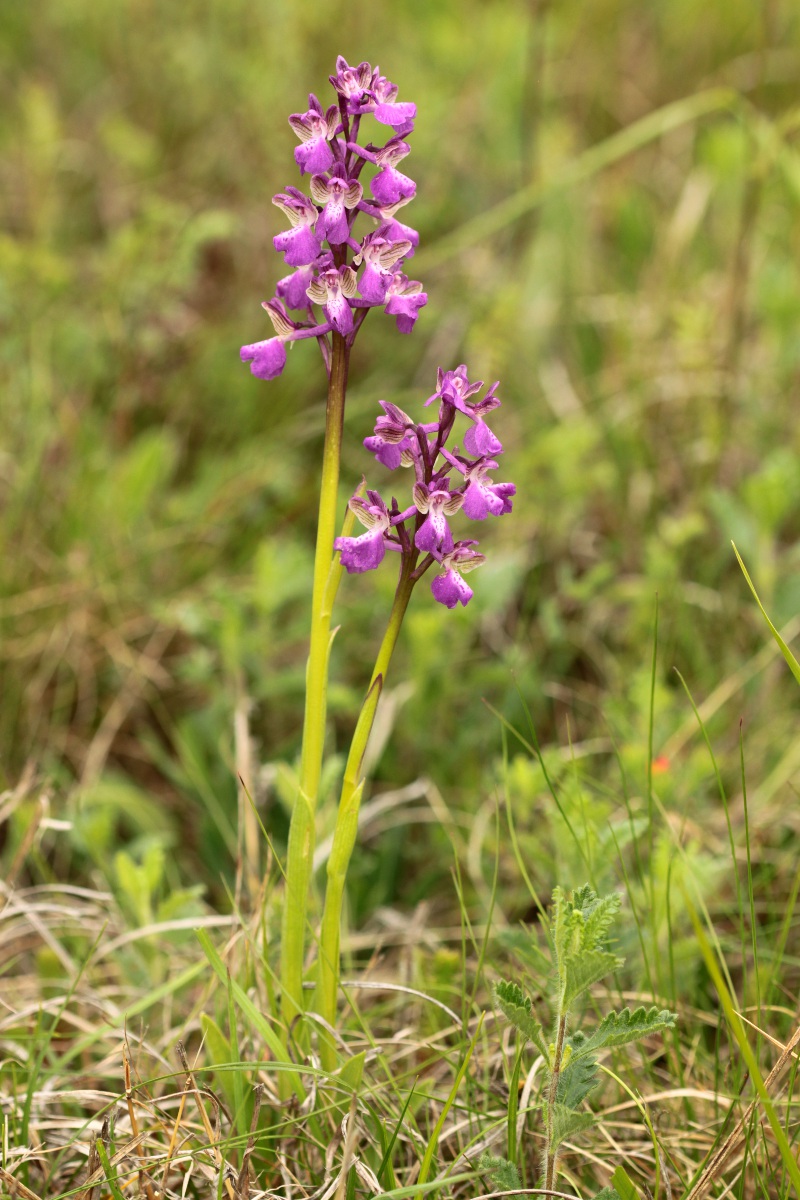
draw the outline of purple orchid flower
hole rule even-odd
[[[326,239],[331,246],[338,245],[347,240],[349,234],[348,211],[356,207],[363,195],[362,185],[356,180],[346,179],[343,168],[337,163],[330,178],[317,174],[312,176],[310,188],[312,196],[316,204],[324,206],[322,212],[317,219],[315,232],[317,237]]]
[[[359,282],[359,290],[362,297],[371,306],[385,303],[386,292],[393,278],[393,272],[399,260],[405,256],[411,248],[411,242],[391,241],[381,236],[377,229],[365,237],[360,249],[353,259],[354,265],[366,264]]]
[[[404,200],[409,200],[415,195],[416,185],[414,181],[396,169],[396,164],[406,157],[410,151],[409,145],[400,138],[392,138],[382,150],[377,151],[374,157],[376,163],[381,169],[371,182],[372,193],[379,206],[392,206]]]
[[[516,486],[512,483],[493,483],[487,477],[489,471],[497,469],[498,463],[490,458],[481,458],[472,464],[467,460],[451,454],[443,448],[441,453],[452,466],[464,475],[466,486],[464,493],[463,513],[469,518],[475,520],[483,520],[489,515],[499,516],[512,511],[512,498],[516,493]]]
[[[329,332],[332,327],[330,322],[314,326],[296,324],[288,315],[284,306],[279,299],[261,303],[271,320],[276,333],[275,337],[241,347],[240,358],[242,362],[250,362],[252,375],[265,380],[277,378],[282,372],[286,363],[286,354],[285,343],[312,337],[320,337]]]
[[[482,565],[486,556],[470,548],[478,543],[473,540],[458,541],[450,553],[442,555],[439,560],[443,573],[438,575],[432,580],[431,589],[435,599],[450,609],[455,608],[459,602],[465,607],[474,594],[462,575]]]
[[[390,527],[390,520],[386,505],[379,493],[368,489],[366,500],[357,495],[353,496],[347,504],[368,531],[357,537],[337,537],[334,542],[334,549],[340,551],[342,564],[350,574],[359,574],[376,568],[382,561],[385,555],[384,535]]]
[[[502,452],[502,444],[485,422],[483,418],[487,414],[500,406],[500,401],[496,394],[496,390],[499,385],[498,380],[489,389],[482,401],[466,406],[467,414],[474,423],[467,432],[464,439],[464,446],[468,453],[480,457],[492,456]]]
[[[302,143],[294,150],[294,156],[302,175],[308,171],[318,173],[329,170],[334,161],[334,155],[329,143],[338,130],[341,120],[337,104],[331,105],[326,113],[315,95],[309,94],[309,110],[303,114],[292,114],[289,118],[289,124]]]
[[[339,54],[336,61],[336,74],[329,76],[330,82],[339,95],[345,99],[348,113],[356,114],[361,112],[373,79],[373,71],[370,63],[362,62],[356,67],[350,67],[345,58]]]
[[[288,266],[308,266],[316,260],[321,252],[321,238],[313,232],[319,216],[316,206],[298,189],[291,186],[285,192],[276,194],[272,201],[289,219],[293,228],[277,235],[272,239],[275,249],[285,254],[285,261]]]
[[[384,411],[384,415],[377,418],[373,436],[365,439],[363,445],[374,454],[378,462],[392,470],[402,465],[411,465],[411,454],[416,445],[416,437],[410,432],[414,427],[414,423],[410,417],[397,406],[387,401],[379,401]]]
[[[353,312],[348,300],[355,296],[357,291],[357,279],[355,271],[349,265],[336,268],[331,268],[322,272],[309,286],[307,294],[314,303],[321,304],[328,320],[341,335],[352,333],[354,326]]]
[[[396,136],[403,136],[412,131],[416,112],[416,105],[411,102],[397,102],[398,87],[385,77],[377,75],[377,70],[370,89],[374,105],[373,113],[378,122],[392,127]]]
[[[296,325],[289,317],[283,305],[277,299],[261,304],[272,321],[276,337],[241,347],[240,354],[241,361],[251,363],[251,373],[258,378],[269,380],[276,378],[281,374],[286,364],[286,351],[284,343],[289,340],[296,330]]]
[[[307,290],[315,276],[314,266],[308,265],[297,269],[289,275],[279,280],[276,286],[276,294],[289,308],[297,310],[307,308],[309,302]]]
[[[405,257],[413,257],[415,249],[419,244],[419,232],[397,220],[392,214],[403,205],[394,205],[378,211],[383,221],[374,234],[390,242],[399,242],[408,243],[410,248],[405,252]]]
[[[453,515],[463,506],[464,494],[457,492],[451,494],[446,478],[434,487],[418,482],[413,489],[414,504],[420,513],[428,515],[416,534],[414,543],[419,550],[447,554],[453,550],[453,539],[446,517]]]
[[[466,364],[462,363],[453,370],[444,371],[439,367],[437,374],[437,389],[425,402],[426,407],[439,398],[452,405],[459,411],[466,415],[471,416],[471,410],[466,403],[467,398],[479,391],[483,385],[483,380],[471,384],[468,378]]]
[[[422,284],[417,281],[410,281],[402,272],[395,272],[391,278],[384,297],[387,302],[384,311],[387,315],[396,316],[396,324],[399,332],[407,334],[412,331],[420,310],[427,304],[427,294],[422,289]]]

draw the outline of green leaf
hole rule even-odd
[[[559,969],[563,968],[565,959],[588,950],[605,949],[608,932],[620,905],[619,895],[613,892],[606,896],[599,896],[586,882],[582,888],[577,888],[568,901],[562,888],[555,888],[553,894],[554,915],[553,922],[553,938]]]
[[[596,1122],[596,1115],[592,1113],[585,1113],[577,1112],[557,1102],[552,1109],[552,1132],[550,1150],[551,1154],[567,1137],[583,1132],[591,1127]]]
[[[609,1186],[605,1186],[594,1198],[594,1200],[622,1200],[618,1192],[613,1188]]]
[[[547,1061],[548,1057],[541,1023],[536,1020],[532,1012],[532,1003],[519,986],[512,982],[502,981],[494,986],[494,996],[497,1004],[506,1018],[520,1033],[526,1039],[532,1042]]]
[[[98,1138],[95,1144],[98,1156],[102,1166],[106,1181],[109,1185],[109,1189],[114,1200],[125,1200],[123,1193],[119,1187],[117,1180],[118,1176],[112,1173],[112,1167],[105,1144]]]
[[[764,618],[790,669],[796,680],[800,683],[800,665],[768,615],[761,601],[749,575],[744,563],[734,543],[732,543],[733,549],[748,585]]]
[[[675,1015],[667,1010],[660,1010],[656,1005],[648,1009],[642,1006],[632,1011],[626,1008],[617,1013],[609,1013],[592,1033],[579,1040],[573,1039],[573,1059],[592,1054],[602,1048],[623,1045],[646,1037],[653,1033],[673,1027],[677,1019]]]
[[[478,1169],[488,1174],[497,1191],[511,1191],[521,1187],[521,1180],[516,1165],[508,1159],[492,1155],[488,1151],[484,1151],[479,1160]]]
[[[344,1063],[339,1072],[339,1078],[342,1084],[350,1091],[358,1091],[361,1083],[366,1056],[366,1052],[362,1051],[351,1057]]]
[[[620,1165],[615,1170],[612,1176],[612,1183],[620,1200],[641,1200],[640,1194],[627,1173],[624,1167]]]
[[[624,960],[613,954],[605,951],[581,949],[569,956],[560,966],[560,975],[562,983],[562,1009],[569,1010],[577,998],[595,983],[622,965]]]
[[[594,1058],[584,1057],[576,1058],[574,1051],[567,1065],[561,1072],[559,1076],[557,1091],[557,1102],[571,1109],[576,1109],[597,1084],[597,1066]]]

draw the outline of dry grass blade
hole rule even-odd
[[[8,1188],[10,1196],[16,1200],[40,1200],[40,1197],[34,1192],[23,1184],[4,1168],[0,1167],[0,1179]]]
[[[709,1160],[697,1181],[686,1196],[684,1200],[700,1200],[723,1169],[730,1157],[741,1149],[747,1138],[746,1130],[759,1103],[758,1099],[753,1099],[735,1127]],[[770,1093],[777,1088],[779,1078],[793,1056],[800,1041],[800,1026],[787,1044],[770,1072],[763,1082]]]
[[[216,1165],[219,1171],[225,1174],[224,1182],[225,1188],[230,1200],[236,1200],[235,1194],[231,1180],[227,1176],[227,1165],[219,1146],[219,1140],[212,1127],[198,1088],[194,1080],[193,1074],[189,1065],[184,1046],[179,1042],[177,1046],[177,1052],[186,1075],[189,1089],[194,1093],[199,1114],[208,1139],[208,1147],[213,1153]]]

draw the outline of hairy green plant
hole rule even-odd
[[[531,1042],[544,1061],[546,1076],[541,1106],[544,1130],[542,1176],[544,1189],[554,1189],[559,1151],[565,1139],[589,1129],[597,1119],[595,1114],[581,1107],[598,1081],[598,1053],[641,1039],[674,1026],[675,1015],[656,1006],[608,1013],[591,1032],[579,1029],[570,1032],[570,1022],[577,1004],[593,985],[624,964],[613,951],[608,936],[620,906],[620,897],[613,893],[600,898],[588,884],[574,890],[569,898],[559,886],[553,890],[550,932],[556,978],[553,1033],[549,1040],[534,1011],[531,999],[517,983],[503,980],[494,986],[494,996],[499,1009],[516,1030],[524,1043]],[[485,1153],[479,1164],[499,1188],[508,1189],[521,1186],[517,1164]],[[614,1188],[603,1189],[604,1200],[620,1195]]]

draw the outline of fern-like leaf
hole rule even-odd
[[[648,1009],[642,1006],[632,1011],[628,1008],[607,1014],[593,1032],[580,1039],[573,1039],[573,1061],[593,1054],[604,1048],[623,1045],[646,1037],[675,1025],[676,1015],[666,1010],[660,1010],[656,1005]]]
[[[511,1161],[484,1151],[479,1160],[478,1166],[479,1170],[488,1174],[497,1191],[511,1191],[521,1188],[521,1180],[516,1165]]]
[[[531,1000],[516,983],[501,981],[494,986],[494,994],[496,1002],[506,1018],[526,1040],[530,1040],[544,1057],[548,1058],[542,1026],[533,1015]]]

